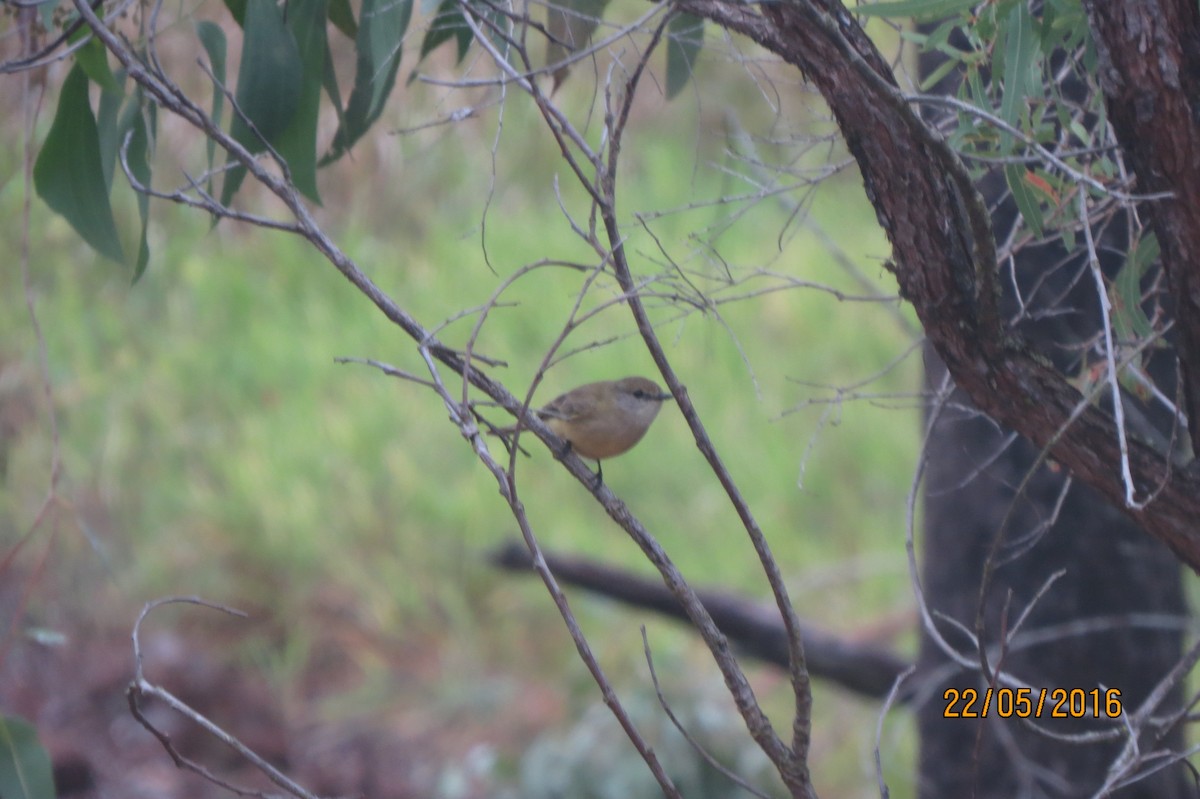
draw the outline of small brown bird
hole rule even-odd
[[[647,378],[633,376],[614,381],[602,381],[582,385],[559,396],[535,413],[557,434],[565,439],[573,450],[582,457],[596,460],[598,465],[597,485],[602,479],[601,460],[623,454],[640,441],[659,412],[663,402],[672,398],[671,394],[663,392],[657,384]],[[512,427],[500,432],[511,433],[517,428]]]

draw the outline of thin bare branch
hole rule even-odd
[[[640,629],[643,642],[643,651],[653,686],[661,708],[676,729],[702,759],[733,783],[754,796],[764,799],[770,799],[769,795],[762,792],[725,766],[701,745],[688,731],[671,708],[664,694],[656,672],[645,626],[641,625]]]
[[[241,618],[248,617],[244,612],[194,596],[171,596],[148,602],[137,617],[131,634],[135,665],[135,674],[127,689],[126,694],[131,713],[137,721],[157,739],[178,767],[195,773],[211,783],[240,795],[268,799],[269,795],[262,791],[238,786],[223,779],[201,764],[181,754],[166,733],[159,729],[142,710],[141,703],[147,696],[161,701],[234,751],[287,793],[300,799],[319,799],[316,795],[308,791],[271,765],[237,738],[166,690],[146,679],[141,639],[141,627],[151,612],[165,605],[177,603],[192,604],[216,610]]]

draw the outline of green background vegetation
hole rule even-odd
[[[32,293],[45,340],[64,467],[60,510],[21,556],[27,575],[54,540],[30,608],[30,624],[127,629],[143,602],[164,594],[193,594],[251,610],[260,623],[237,635],[228,655],[269,674],[283,697],[299,703],[301,677],[331,640],[356,670],[350,685],[320,698],[329,717],[383,712],[443,719],[442,795],[465,795],[471,779],[516,781],[532,739],[584,718],[617,736],[615,721],[584,710],[599,699],[540,583],[489,568],[486,553],[516,533],[496,486],[429,391],[362,366],[334,364],[337,356],[374,357],[420,374],[424,369],[410,342],[301,240],[154,205],[151,266],[141,281],[92,253],[36,200],[29,236]],[[662,306],[659,332],[720,450],[767,533],[802,616],[829,629],[865,636],[912,629],[904,550],[904,509],[920,431],[916,402],[904,398],[805,406],[806,401],[873,375],[910,346],[895,306],[839,301],[826,293],[795,287],[686,315]],[[552,144],[521,99],[509,103],[494,159],[496,113],[411,136],[369,136],[351,158],[320,176],[327,230],[382,288],[429,326],[481,303],[520,266],[547,257],[595,262],[566,226],[553,188],[555,175],[572,213],[586,212]],[[747,192],[719,132],[727,112],[760,136],[783,136],[803,120],[821,132],[813,98],[784,80],[776,117],[745,75],[704,73],[702,100],[690,89],[668,107],[652,97],[638,107],[623,164],[630,253],[644,276],[663,270],[663,255],[632,215],[676,208],[651,222],[654,233],[700,285],[718,289],[721,269],[705,255],[713,242],[736,275],[759,267],[862,294],[808,221],[791,217],[795,201],[887,293],[895,289],[879,263],[888,249],[851,169],[809,194],[800,190],[752,205],[706,203]],[[606,483],[639,515],[693,582],[768,598],[753,552],[676,410],[668,406],[639,448],[605,466]],[[646,624],[667,692],[691,707],[714,706],[726,731],[740,726],[704,651],[682,628],[573,592],[572,603],[620,689],[644,706],[651,700],[638,625]],[[652,575],[636,549],[535,440],[527,439],[532,458],[518,460],[518,485],[543,546],[554,552],[587,554]],[[487,321],[477,348],[510,364],[496,374],[522,392],[569,313],[583,277],[567,269],[541,269],[520,279]],[[813,765],[823,795],[872,795],[870,757],[877,707],[818,683]],[[0,191],[0,226],[10,254],[0,276],[0,365],[36,390],[36,348],[17,259],[23,194],[17,137],[9,136]],[[588,380],[654,372],[623,306],[603,310],[568,339],[567,350],[607,339],[552,368],[535,400]],[[6,549],[28,530],[48,488],[52,441],[44,406],[13,446],[0,496],[0,541]],[[884,750],[894,797],[910,791],[903,714],[889,722]],[[788,718],[787,685],[772,668],[753,667],[754,682],[781,728]],[[909,395],[919,387],[918,357],[914,356],[863,392]],[[416,83],[404,96],[404,125],[429,116],[435,92]],[[555,710],[531,721],[508,723],[534,692],[552,695]],[[578,120],[592,101],[585,78],[563,95]],[[474,316],[447,326],[442,340],[463,344]],[[498,755],[481,766],[466,756],[482,745]],[[741,209],[747,214],[719,236],[712,231]],[[241,202],[257,209],[265,198],[250,191]],[[594,302],[611,298],[611,287],[600,284]]]

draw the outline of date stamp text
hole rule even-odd
[[[990,687],[981,691],[973,688],[947,688],[942,695],[946,703],[943,713],[944,718],[986,718],[990,715],[1006,718],[1036,719],[1041,718],[1089,718],[1116,719],[1121,717],[1123,710],[1120,689],[1043,688],[1039,691],[1029,688]]]

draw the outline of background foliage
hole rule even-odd
[[[11,567],[32,582],[31,622],[17,630],[125,629],[144,600],[166,593],[193,593],[252,610],[261,623],[234,634],[230,658],[268,673],[282,696],[298,698],[323,646],[336,639],[358,676],[321,697],[320,710],[331,718],[371,710],[402,718],[433,716],[447,766],[435,782],[447,794],[471,789],[465,752],[492,746],[501,758],[480,769],[484,780],[519,782],[522,745],[564,721],[563,706],[590,704],[594,694],[539,586],[490,571],[483,555],[512,533],[493,483],[419,390],[333,359],[344,354],[415,366],[401,337],[296,238],[251,230],[157,203],[147,218],[137,203],[117,197],[111,223],[87,239],[132,266],[99,259],[59,217],[35,200],[29,228],[23,228],[19,97],[8,81],[0,217],[5,242],[29,241],[29,271],[0,269],[0,355],[6,394],[35,407],[12,441],[0,501],[0,541],[11,547],[28,529],[48,486],[54,440],[38,382],[37,344],[25,299],[31,296],[44,337],[65,478],[53,521]],[[880,399],[806,405],[878,372],[910,347],[904,317],[813,291],[774,291],[664,324],[678,366],[770,536],[801,612],[840,629],[907,628],[892,615],[908,601],[901,522],[918,432],[914,357],[866,390]],[[511,105],[499,133],[495,107],[464,124],[365,139],[305,190],[323,200],[322,221],[377,281],[430,323],[482,302],[514,270],[539,259],[580,257],[579,246],[562,224],[552,184],[557,168],[526,107]],[[649,100],[637,109],[626,193],[643,209],[676,209],[653,223],[655,235],[684,250],[694,229],[718,230],[735,209],[748,217],[719,235],[723,257],[862,294],[863,286],[838,265],[829,241],[850,242],[847,254],[882,292],[895,290],[879,264],[888,249],[850,173],[803,197],[811,220],[798,223],[788,202],[693,204],[740,193],[747,179],[729,153],[744,144],[737,129],[715,123],[734,117],[757,137],[791,137],[796,119],[807,119],[811,136],[827,131],[818,102],[798,85],[776,82],[780,96],[763,98],[744,73],[707,80],[703,95],[664,78],[680,98],[668,107]],[[743,590],[755,587],[758,568],[677,417],[667,412],[643,445],[605,470],[606,479],[646,520],[692,581]],[[641,558],[539,446],[519,467],[548,546],[636,566]],[[511,297],[522,305],[493,313],[483,340],[487,354],[508,361],[512,375],[530,375],[573,301],[579,278],[564,271],[518,283]],[[816,758],[834,791],[874,790],[868,761],[875,710],[819,688]],[[618,308],[608,310],[583,329],[578,345],[604,340],[553,369],[541,397],[584,380],[649,371]],[[576,600],[607,661],[631,693],[647,690],[637,617],[606,605]],[[692,657],[689,636],[661,622],[649,622],[654,650],[673,684],[704,693],[714,674]],[[397,94],[392,117],[402,127],[447,109],[447,94],[415,82]],[[534,688],[545,683],[558,710],[518,723]],[[580,114],[597,102],[585,86],[567,83],[562,102]],[[651,236],[633,234],[630,249],[648,265],[662,260]],[[451,720],[496,712],[499,721],[453,735]],[[162,176],[197,153],[158,152],[155,174]],[[36,139],[54,143],[50,114],[41,114]],[[330,147],[355,138],[344,120]],[[771,702],[772,690],[775,674],[755,674]],[[407,76],[417,63],[395,59],[396,74]],[[143,227],[153,266],[138,256]],[[687,267],[720,279],[699,257]],[[383,110],[364,97],[363,119]],[[232,43],[240,35],[227,19],[221,24]],[[69,64],[60,64],[48,85],[58,85]],[[239,82],[238,97],[260,89]],[[195,55],[180,45],[180,64]],[[527,740],[512,740],[510,721]]]

